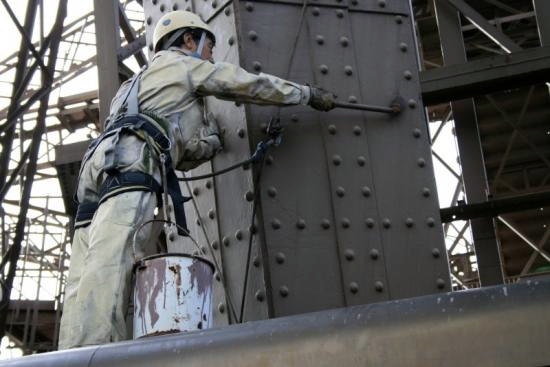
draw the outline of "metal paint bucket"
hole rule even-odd
[[[137,262],[134,269],[135,277],[133,339],[142,337],[205,329],[210,328],[212,324],[212,290],[214,267],[208,260],[198,257],[185,254],[170,253],[172,254],[162,254],[146,257]]]

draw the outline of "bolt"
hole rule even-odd
[[[357,164],[360,166],[364,166],[366,163],[366,158],[362,156],[359,156],[357,159]]]
[[[439,249],[437,248],[433,248],[432,251],[432,256],[435,258],[439,258],[441,253]]]
[[[337,11],[336,9],[336,14],[338,18],[343,18],[344,16],[344,11],[340,9],[338,9]]]
[[[327,219],[323,219],[321,222],[321,227],[324,229],[329,229],[330,227],[330,221]]]
[[[243,128],[239,128],[241,129],[238,129],[237,133],[240,138],[244,138],[245,136],[245,130]]]
[[[281,252],[278,252],[276,255],[276,262],[279,264],[283,264],[285,262],[286,258],[285,254]]]
[[[423,196],[425,197],[429,197],[431,193],[430,189],[426,187],[424,187],[422,191]]]
[[[213,220],[214,218],[215,220],[215,211],[212,209],[210,209],[208,213],[209,218]]]
[[[430,227],[434,227],[435,223],[435,219],[431,217],[428,217],[426,220],[427,225]]]
[[[289,293],[289,290],[287,286],[281,286],[279,290],[280,295],[283,297],[287,297]]]
[[[338,155],[334,155],[332,159],[333,163],[335,166],[339,166],[342,162],[342,158]]]
[[[170,233],[168,237],[169,241],[172,242],[175,240],[175,235],[174,233]]]
[[[361,135],[362,130],[361,127],[356,125],[355,127],[354,125],[353,131],[354,135],[358,136]]]
[[[436,284],[438,289],[441,289],[445,288],[446,282],[441,278],[437,278],[436,280]]]
[[[216,1],[212,1],[212,5],[211,3],[212,8],[216,8],[217,6],[217,2]]]
[[[305,220],[300,218],[301,219],[298,219],[296,223],[296,227],[299,229],[304,229],[306,226]]]
[[[416,108],[417,107],[417,103],[414,99],[410,99],[408,102],[408,106],[412,109]]]
[[[351,261],[355,258],[355,254],[353,250],[351,249],[346,249],[344,253],[346,260]]]
[[[315,6],[312,10],[312,14],[315,16],[319,16],[320,13],[320,9],[316,7]]]
[[[151,25],[152,21],[152,18],[150,17],[148,17],[146,21],[147,23],[147,25]]]
[[[375,223],[375,222],[372,218],[368,218],[365,220],[365,224],[366,224],[368,228],[373,228]]]
[[[258,36],[256,32],[252,30],[250,32],[249,30],[248,36],[250,40],[255,41],[257,40]]]
[[[319,69],[322,74],[327,74],[328,72],[328,66],[323,64],[324,65],[320,65]]]
[[[379,0],[378,3],[379,6],[383,8],[386,6],[386,1],[384,0]]]
[[[229,238],[227,237],[223,237],[222,240],[222,244],[226,247],[228,247],[230,243],[229,240]]]
[[[386,219],[383,219],[382,223],[384,228],[389,229],[391,226],[391,222],[389,218],[384,218]]]
[[[375,290],[378,292],[382,292],[384,290],[384,286],[383,282],[379,281],[376,281],[375,284]]]
[[[257,256],[255,256],[253,260],[253,263],[254,267],[258,268],[258,266],[259,268],[261,263],[259,257]]]
[[[200,193],[200,189],[197,187],[193,188],[193,192],[192,190],[193,195],[198,196]]]
[[[160,7],[160,11],[163,12],[165,11],[165,6],[163,3]]]
[[[349,287],[351,293],[356,294],[358,292],[359,288],[358,284],[355,282],[350,282]]]
[[[398,24],[402,24],[403,20],[402,16],[399,15],[395,17],[395,22]]]
[[[219,248],[219,244],[217,240],[214,240],[211,245],[213,249],[217,250]]]
[[[371,189],[367,186],[363,186],[361,189],[362,193],[364,197],[369,197],[371,194]]]
[[[281,222],[277,219],[276,218],[272,220],[271,224],[273,229],[276,230],[280,228],[281,226]]]
[[[267,191],[269,197],[273,197],[272,198],[276,196],[277,195],[277,191],[275,187],[269,187]]]
[[[218,311],[223,314],[225,311],[225,304],[223,303],[219,303],[218,307]]]
[[[346,37],[341,37],[340,39],[340,43],[343,47],[347,47],[349,43],[349,39]]]
[[[399,47],[402,52],[406,52],[408,50],[408,46],[407,44],[403,42],[404,43],[400,43]]]
[[[250,12],[253,11],[254,7],[254,5],[252,3],[248,2],[245,5],[245,9]]]
[[[256,71],[260,71],[262,67],[260,62],[256,61],[254,62],[253,63],[253,69]]]
[[[348,218],[344,218],[341,220],[341,224],[343,228],[349,228],[351,223],[349,219]]]
[[[421,130],[417,128],[416,127],[413,131],[413,136],[416,138],[420,138],[421,136]]]
[[[319,45],[323,45],[324,43],[324,37],[321,35],[317,35],[316,38],[316,40]]]
[[[235,233],[235,238],[240,241],[241,240],[243,239],[243,234],[242,230],[237,230]]]
[[[347,65],[344,67],[344,71],[346,75],[351,76],[353,73],[353,68],[351,66]]]
[[[247,191],[244,196],[246,201],[250,202],[254,200],[254,193],[250,191]]]
[[[262,290],[258,290],[257,292],[256,290],[255,297],[259,302],[263,302],[265,298],[265,295],[263,291]]]
[[[212,181],[208,180],[205,185],[207,189],[211,189],[212,187]]]
[[[228,40],[228,44],[231,46],[234,44],[235,40],[235,39],[232,35]]]
[[[371,259],[376,260],[379,258],[379,250],[375,249],[371,249],[369,254],[370,254]]]
[[[417,165],[420,167],[425,167],[426,164],[425,159],[421,158],[420,157],[417,161]]]
[[[336,193],[339,197],[343,197],[345,194],[345,189],[343,187],[339,187],[336,189]]]
[[[328,130],[331,135],[332,135],[336,134],[337,130],[335,125],[332,124],[328,126]]]
[[[403,74],[405,79],[407,80],[411,80],[412,78],[412,74],[409,70],[405,70]]]
[[[410,218],[406,218],[405,223],[408,228],[410,228],[414,226],[414,221],[413,219],[409,217]]]
[[[354,95],[350,95],[348,98],[348,102],[353,103],[357,103],[357,99]]]
[[[227,7],[226,7],[224,11],[225,15],[228,16],[231,14],[231,8]]]

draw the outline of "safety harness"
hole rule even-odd
[[[108,176],[100,187],[98,202],[89,202],[79,203],[75,195],[78,206],[75,222],[75,228],[85,227],[91,223],[94,214],[101,203],[113,196],[130,191],[147,191],[154,192],[157,196],[157,201],[161,205],[168,205],[162,198],[162,194],[166,192],[171,197],[174,208],[174,213],[179,235],[186,235],[187,229],[185,214],[183,203],[191,199],[182,195],[177,176],[173,167],[170,155],[171,142],[155,118],[139,111],[138,100],[137,96],[139,80],[145,68],[134,76],[130,86],[124,97],[119,110],[112,120],[108,124],[104,132],[90,145],[83,159],[82,166],[93,154],[101,142],[107,137],[115,136],[114,144],[105,151],[105,163],[104,170]],[[154,177],[146,173],[137,171],[127,172],[119,172],[118,167],[118,152],[117,145],[119,137],[122,132],[129,132],[148,142],[154,144],[154,150],[160,155],[162,178],[166,185],[161,185]]]

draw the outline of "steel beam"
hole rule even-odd
[[[129,366],[134,367],[161,365],[167,367],[184,366],[285,366],[316,367],[344,365],[348,367],[361,366],[428,366],[438,365],[461,367],[467,365],[524,366],[541,366],[550,364],[550,328],[550,278],[540,278],[518,284],[447,293],[325,311],[244,324],[192,333],[146,338],[131,342],[125,342],[29,356],[3,362],[4,367],[50,366],[79,367]]]
[[[550,206],[550,192],[537,193],[529,194],[507,198],[497,199],[480,203],[466,204],[441,209],[440,213],[442,222],[450,222],[460,220],[467,220],[481,218],[495,217],[501,214],[515,212],[532,209],[537,209],[543,207]]]
[[[550,2],[546,0],[533,0],[533,6],[535,10],[539,34],[540,42],[542,46],[550,44]]]
[[[427,106],[481,95],[501,90],[536,84],[550,79],[550,47],[543,47],[524,50],[508,55],[498,55],[462,64],[450,65],[421,72],[420,77],[423,101]]]
[[[468,202],[484,202],[487,198],[487,181],[477,122],[477,118],[473,99],[453,101],[451,105],[455,122],[455,127],[463,173],[464,187]],[[501,266],[500,251],[496,238],[493,220],[489,218],[473,219],[471,225],[478,262],[480,281],[482,285],[501,284],[504,279]],[[436,14],[441,42],[443,57],[446,66],[467,63],[459,15],[448,0],[435,0]]]

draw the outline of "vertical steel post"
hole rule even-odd
[[[455,125],[455,129],[458,142],[465,191],[468,202],[482,202],[487,200],[488,188],[483,155],[477,123],[476,113],[473,99],[466,99],[451,102]],[[500,250],[496,237],[494,223],[492,218],[481,218],[470,221],[478,263],[480,281],[482,285],[491,285],[503,283],[503,275],[500,256]],[[446,0],[435,0],[436,14],[445,65],[459,64],[467,62],[459,14],[457,10]]]
[[[104,121],[108,117],[111,100],[115,95],[120,85],[119,69],[118,64],[118,50],[120,49],[119,20],[119,4],[118,0],[94,0],[94,10],[96,34],[97,62],[99,82],[100,121]]]
[[[535,10],[540,41],[541,46],[544,46],[550,44],[550,2],[546,0],[533,0],[533,6]]]

